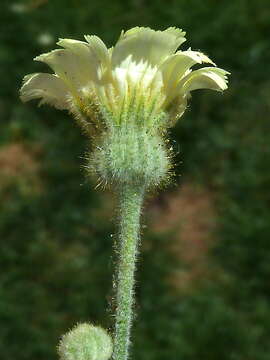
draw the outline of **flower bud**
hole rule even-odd
[[[118,186],[126,185],[150,187],[157,186],[166,179],[170,166],[170,162],[167,148],[164,140],[162,136],[148,128],[144,127],[138,127],[130,125],[115,127],[105,132],[99,140],[89,158],[89,163],[87,168],[90,173],[94,173],[98,176],[101,183],[105,184],[110,184]]]
[[[62,336],[60,343],[58,347],[58,352],[60,356],[60,360],[107,360],[111,357],[112,351],[112,342],[111,338],[108,334],[103,328],[86,323],[76,325],[71,331],[66,334]]]

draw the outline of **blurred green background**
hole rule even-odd
[[[0,255],[0,352],[2,360],[39,360],[58,359],[55,348],[61,334],[79,321],[90,321],[112,328],[113,320],[110,305],[113,267],[112,245],[115,240],[114,211],[115,202],[110,193],[94,190],[95,182],[90,183],[85,180],[83,168],[87,141],[68,114],[45,106],[38,109],[34,104],[21,104],[17,94],[24,74],[48,70],[45,65],[31,61],[33,57],[54,48],[58,37],[82,38],[83,34],[97,34],[110,46],[114,44],[121,30],[138,25],[161,29],[171,26],[182,27],[187,33],[187,41],[183,46],[206,52],[219,66],[231,72],[229,90],[222,95],[207,90],[194,92],[190,105],[183,118],[171,132],[172,145],[177,153],[175,181],[172,185],[147,201],[144,213],[142,250],[138,267],[136,317],[133,333],[132,358],[143,360],[267,360],[270,355],[270,168],[270,118],[270,0],[125,0],[56,0],[2,1],[0,7],[1,40],[0,45],[0,190],[1,204],[0,227],[1,240]]]

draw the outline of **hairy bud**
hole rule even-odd
[[[111,338],[108,334],[103,328],[86,323],[76,325],[71,331],[66,334],[62,336],[60,343],[58,347],[58,351],[61,360],[107,360],[111,357],[112,351],[112,342]]]
[[[103,184],[124,185],[152,187],[157,186],[166,179],[167,174],[170,168],[170,163],[167,149],[163,137],[156,132],[151,132],[151,129],[129,125],[127,126],[114,127],[104,133],[97,143],[93,151],[90,155],[88,169],[90,173],[96,173]]]

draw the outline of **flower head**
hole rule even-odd
[[[80,41],[69,39],[60,39],[57,44],[63,48],[39,56],[34,59],[43,62],[52,68],[55,74],[39,73],[28,75],[24,78],[21,94],[22,101],[40,98],[40,104],[47,103],[59,109],[66,109],[73,113],[86,130],[96,127],[100,127],[101,122],[108,126],[129,122],[144,124],[149,126],[166,128],[173,125],[185,110],[191,91],[204,88],[222,91],[227,88],[227,71],[217,68],[213,62],[203,53],[189,49],[185,51],[176,51],[185,41],[185,32],[172,26],[164,31],[155,31],[149,28],[137,27],[121,33],[119,40],[114,47],[108,49],[101,39],[96,36],[85,36],[85,41]],[[205,63],[211,65],[192,72],[191,66]]]
[[[127,185],[149,187],[156,186],[167,180],[171,167],[171,152],[164,138],[166,131],[184,113],[191,91],[205,88],[222,91],[227,88],[227,72],[219,68],[203,53],[189,49],[184,51],[177,50],[185,41],[185,31],[171,27],[163,31],[155,31],[149,28],[135,27],[121,34],[115,46],[108,49],[98,36],[85,36],[85,42],[69,39],[60,39],[57,44],[63,48],[39,56],[34,59],[43,62],[52,68],[55,74],[39,73],[28,75],[24,78],[21,94],[21,100],[41,99],[40,104],[47,103],[59,109],[67,109],[73,114],[81,126],[92,139],[92,150],[89,155],[88,172],[98,174],[99,184]],[[191,66],[204,63],[210,65],[193,71]]]

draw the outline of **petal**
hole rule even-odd
[[[179,46],[186,41],[185,34],[186,36],[186,32],[182,31],[183,30],[175,27],[168,27],[164,32],[169,34],[175,37],[175,50],[174,48],[173,52],[176,51]]]
[[[56,76],[51,74],[41,73],[26,75],[23,80],[23,84],[20,90],[20,97],[23,102],[29,101],[29,100],[41,98],[40,105],[46,103],[51,105],[59,109],[69,109],[68,99],[69,93],[67,88],[63,81]]]
[[[227,74],[231,74],[223,69],[211,67],[206,67],[208,68],[203,68],[192,72],[183,78],[178,85],[178,90],[182,92],[188,92],[199,89],[210,89],[218,91],[222,91],[227,89]]]
[[[43,62],[50,66],[59,77],[63,79],[70,88],[78,90],[87,85],[93,81],[98,83],[104,80],[103,78],[109,63],[109,54],[107,48],[99,38],[95,36],[86,36],[88,42],[84,42],[70,39],[60,39],[57,44],[65,48],[63,49],[58,49],[42,55],[38,56],[34,60]]]
[[[85,85],[91,81],[98,83],[103,80],[105,74],[107,70],[110,66],[110,58],[108,50],[103,42],[96,36],[91,36],[87,35],[85,38],[87,42],[78,41],[71,39],[60,39],[57,44],[72,52],[77,58],[77,64],[80,68],[79,70],[83,75],[84,79],[80,80],[81,85]]]
[[[187,72],[193,65],[197,64],[206,63],[210,63],[215,65],[207,56],[200,52],[189,50],[185,51],[180,51],[166,59],[159,68],[159,71],[161,71],[165,88],[170,89],[174,88],[180,80]]]
[[[85,58],[89,57],[89,47],[88,43],[81,41],[70,39],[66,39],[60,38],[56,45],[58,45],[66,49],[68,49],[72,51],[75,54],[79,56],[85,57]]]
[[[85,78],[83,83],[91,81],[100,82],[104,76],[107,70],[110,66],[110,57],[109,52],[106,46],[101,39],[96,36],[85,35],[86,42],[79,41],[71,39],[59,39],[58,45],[70,50],[75,56],[78,56],[78,66],[81,66],[87,74],[85,74]]]
[[[91,74],[88,68],[82,59],[78,55],[74,54],[71,50],[67,49],[57,49],[59,50],[54,50],[48,53],[43,54],[35,58],[34,60],[43,62],[50,66],[59,77],[67,84],[69,88],[73,89],[79,88],[87,84],[91,79]]]
[[[113,51],[112,58],[112,64],[113,68],[120,66],[123,61],[129,56],[132,55],[132,61],[139,62],[147,62],[153,66],[157,65],[161,62],[168,56],[175,52],[176,50],[185,40],[184,35],[186,34],[182,30],[174,28],[169,28],[164,31],[155,31],[149,28],[140,27],[136,27],[122,33]]]
[[[118,67],[113,72],[114,83],[115,83],[119,92],[122,98],[123,97],[124,97],[127,91],[128,86],[127,75],[127,69]]]
[[[110,61],[110,58],[109,51],[104,43],[99,37],[95,36],[85,35],[85,38],[88,43],[90,48],[92,52],[96,57],[98,61],[102,64],[106,64],[107,66]]]

